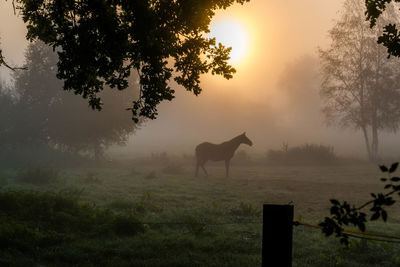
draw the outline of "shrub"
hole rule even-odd
[[[51,184],[57,182],[59,179],[59,174],[57,170],[49,168],[37,167],[19,171],[16,176],[16,181],[24,183],[27,183],[39,185]]]
[[[338,158],[334,152],[334,148],[330,146],[311,144],[303,144],[305,145],[289,148],[287,144],[284,144],[281,150],[269,150],[267,154],[268,160],[278,163],[289,164],[321,164],[332,163],[336,162]]]

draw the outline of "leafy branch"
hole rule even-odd
[[[336,199],[331,199],[330,217],[325,217],[324,221],[319,224],[322,228],[322,232],[327,236],[335,235],[336,237],[340,238],[340,242],[347,246],[349,242],[348,241],[349,235],[344,232],[344,226],[352,226],[357,227],[360,231],[365,232],[367,219],[367,214],[361,211],[363,209],[372,205],[372,207],[368,210],[372,213],[369,220],[374,221],[382,218],[383,222],[387,222],[388,214],[385,208],[393,205],[397,201],[392,198],[392,195],[397,194],[400,196],[400,177],[392,176],[398,167],[399,163],[393,163],[390,168],[383,165],[379,166],[381,171],[387,175],[387,178],[381,178],[380,181],[387,183],[383,188],[388,191],[385,193],[371,193],[372,199],[357,207],[345,201],[341,202]]]

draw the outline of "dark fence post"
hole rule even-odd
[[[293,211],[294,209],[292,205],[273,205],[265,204],[263,207],[263,230],[262,253],[262,267],[292,267],[292,247],[293,225]]]

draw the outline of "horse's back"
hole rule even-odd
[[[217,145],[208,142],[204,142],[196,146],[195,151],[196,151],[196,155],[199,155],[203,153],[206,153],[213,150],[213,148]]]
[[[195,150],[196,158],[199,160],[210,160],[214,161],[225,160],[228,156],[222,144],[215,144],[207,142],[205,142],[198,145]]]

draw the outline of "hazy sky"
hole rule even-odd
[[[245,131],[255,144],[248,152],[263,153],[269,149],[278,149],[284,141],[294,145],[309,143],[333,145],[339,153],[354,155],[364,153],[363,140],[360,133],[328,128],[324,125],[318,92],[318,77],[313,77],[312,73],[318,73],[317,48],[328,46],[327,32],[333,26],[333,22],[337,17],[343,1],[339,0],[254,0],[243,6],[237,5],[217,13],[212,25],[222,21],[233,21],[245,31],[247,49],[241,61],[233,62],[237,72],[233,79],[228,81],[220,77],[208,75],[202,77],[202,94],[197,97],[172,83],[176,90],[176,97],[172,102],[164,103],[159,107],[159,119],[147,122],[130,139],[128,146],[118,151],[124,155],[147,154],[152,152],[171,151],[178,153],[193,153],[194,148],[199,142],[208,141],[218,143],[231,138]],[[22,64],[24,50],[26,46],[24,26],[20,18],[14,16],[10,2],[0,1],[0,33],[3,52],[10,64]],[[309,77],[300,84],[296,79],[287,78],[294,74]],[[351,147],[343,140],[351,140]],[[396,136],[390,136],[391,140],[397,140]]]

